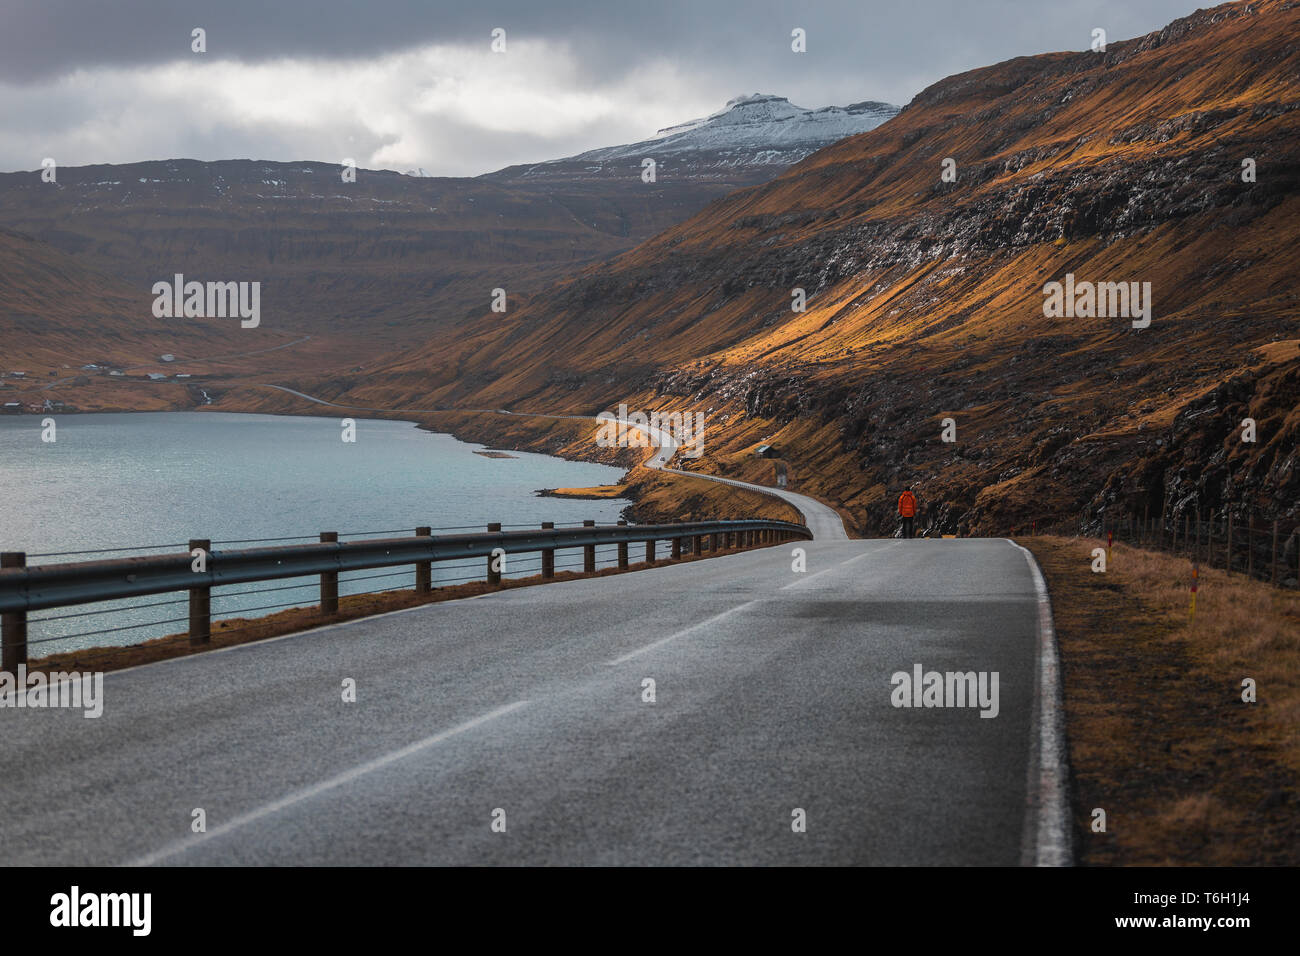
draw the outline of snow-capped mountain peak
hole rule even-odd
[[[756,93],[732,98],[722,109],[710,115],[659,130],[654,137],[636,143],[593,150],[571,158],[586,162],[600,162],[648,157],[684,157],[689,154],[693,161],[722,166],[790,164],[841,138],[873,129],[897,114],[899,108],[870,100],[845,107],[831,106],[815,109],[801,107],[780,96]]]

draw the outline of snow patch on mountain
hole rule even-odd
[[[754,164],[791,163],[839,139],[874,129],[898,113],[898,108],[886,103],[868,101],[844,107],[832,106],[816,109],[806,109],[790,103],[787,98],[768,94],[753,94],[734,98],[721,110],[709,116],[662,129],[652,138],[632,144],[598,149],[579,154],[571,159],[592,162],[710,153],[728,154],[730,163],[744,162],[746,153]]]

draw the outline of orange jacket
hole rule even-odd
[[[910,490],[905,490],[900,496],[898,500],[898,512],[901,517],[914,517],[916,513],[916,498]]]

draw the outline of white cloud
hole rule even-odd
[[[493,54],[483,45],[430,45],[365,60],[281,59],[250,64],[202,56],[141,68],[104,67],[78,71],[44,85],[0,86],[0,102],[14,105],[0,152],[0,166],[31,170],[47,155],[66,165],[185,157],[209,160],[234,158],[305,159],[337,162],[352,156],[363,166],[399,169],[422,166],[437,175],[474,175],[513,163],[555,158],[591,148],[646,138],[659,128],[718,109],[720,101],[668,61],[653,62],[592,87],[581,75],[576,55],[566,44],[540,40],[511,41],[506,54]]]

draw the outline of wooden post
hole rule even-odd
[[[329,615],[338,613],[338,570],[320,573],[320,608],[322,614]],[[322,532],[319,539],[323,543],[338,543],[338,532]]]
[[[211,609],[211,590],[208,585],[190,588],[188,592],[189,602],[189,642],[191,646],[200,646],[210,642]],[[211,543],[209,539],[189,539],[189,547],[191,561],[195,560],[193,551],[202,550],[205,569],[210,558]]]
[[[645,563],[653,563],[655,560],[655,540],[649,540],[645,542]]]
[[[584,573],[594,573],[596,567],[595,544],[584,546]],[[584,528],[590,528],[595,526],[595,520],[584,520],[583,525]]]
[[[4,613],[0,618],[0,669],[16,675],[17,667],[27,662],[27,611],[23,609]],[[2,552],[0,556],[0,568],[26,568],[26,552]]]
[[[494,563],[496,560],[493,555],[489,554],[487,558],[487,583],[492,586],[500,585],[501,581],[501,573],[499,569],[494,569]],[[489,523],[486,530],[490,533],[499,533],[501,530],[501,523]]]
[[[1142,530],[1142,539],[1144,545],[1149,545],[1150,541],[1150,505],[1148,500],[1144,505],[1144,510]]]
[[[555,576],[555,553],[554,549],[549,548],[542,550],[542,575],[543,579],[553,579]],[[542,530],[550,530],[554,529],[554,522],[547,521],[542,523]]]
[[[427,594],[431,592],[431,561],[417,561],[416,566],[416,594]],[[431,527],[416,527],[415,531],[416,537],[431,537]]]
[[[693,541],[693,551],[698,558],[703,552],[703,535],[695,535]]]
[[[1163,550],[1165,538],[1166,506],[1166,499],[1162,497],[1161,507],[1159,519],[1160,524],[1157,547]]]
[[[624,570],[628,569],[629,565],[628,543],[626,539],[618,541],[618,565],[619,569]],[[627,524],[626,520],[619,520],[616,525],[625,527]]]
[[[1233,550],[1232,544],[1233,538],[1233,514],[1229,510],[1227,521],[1226,560],[1226,569],[1228,574],[1232,573]]]
[[[1272,540],[1272,555],[1271,584],[1276,586],[1278,579],[1278,566],[1277,562],[1279,521],[1275,519],[1273,523]]]
[[[710,535],[709,549],[711,553],[715,553],[719,551],[720,547],[720,534],[716,532]]]
[[[1248,546],[1247,577],[1253,577],[1253,555],[1254,551],[1253,546],[1253,511],[1248,514],[1247,542]]]
[[[680,536],[676,536],[671,539],[671,556],[672,560],[680,560],[682,553],[682,539]]]

